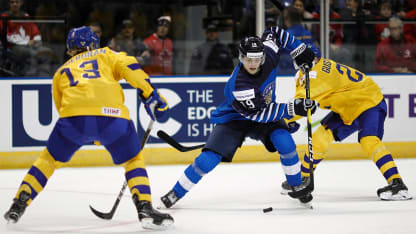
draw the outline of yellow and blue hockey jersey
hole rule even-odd
[[[53,94],[55,105],[61,118],[73,116],[101,116],[116,117],[130,119],[128,110],[124,103],[124,96],[122,88],[119,82],[123,78],[133,87],[139,89],[140,95],[144,98],[149,97],[154,89],[150,84],[149,77],[143,70],[135,58],[122,52],[118,53],[113,51],[107,47],[81,53],[74,56],[61,66],[54,75],[53,80]]]
[[[350,125],[360,114],[366,110],[379,104],[384,98],[378,85],[368,76],[355,69],[328,59],[320,59],[318,63],[313,67],[309,73],[310,79],[310,91],[311,99],[318,101],[321,108],[328,109],[339,114],[346,125]],[[296,75],[296,91],[295,98],[305,98],[305,85],[303,72],[300,69]]]

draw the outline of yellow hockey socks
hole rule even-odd
[[[334,140],[333,134],[332,133],[330,129],[325,129],[325,127],[321,125],[313,134],[312,136],[313,148],[313,165],[314,169],[316,168],[317,164],[319,164],[324,158],[326,154],[327,150],[329,146]],[[310,169],[310,162],[309,158],[307,154],[304,155],[304,160],[302,161],[301,172],[302,177],[308,177],[310,172],[309,167]]]
[[[152,202],[151,198],[151,194],[150,185],[148,177],[143,158],[140,153],[133,158],[128,161],[124,164],[125,170],[125,176],[132,195],[137,195],[139,198],[139,200],[144,200]]]
[[[25,191],[30,194],[30,198],[27,203],[29,205],[36,196],[43,190],[46,185],[48,180],[56,169],[60,167],[62,163],[56,161],[50,154],[46,148],[41,152],[40,156],[34,163],[24,178],[16,194],[16,198],[18,198],[21,191]]]
[[[378,137],[374,136],[367,136],[360,139],[360,142],[363,149],[367,154],[367,155],[371,157],[373,161],[376,165],[389,184],[394,178],[401,178],[396,165],[392,157],[391,153],[387,150],[385,146]]]

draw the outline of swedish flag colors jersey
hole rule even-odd
[[[339,114],[346,125],[351,125],[354,120],[364,111],[375,106],[381,102],[384,98],[378,85],[368,76],[355,69],[328,59],[320,59],[309,73],[310,79],[310,91],[311,99],[318,101],[321,108],[328,109]],[[305,98],[305,90],[304,75],[300,69],[296,76],[297,80],[296,85],[296,93],[295,98]]]
[[[128,110],[124,103],[124,96],[122,88],[119,82],[123,78],[133,87],[138,89],[142,97],[146,98],[150,96],[154,89],[150,84],[148,75],[142,69],[142,68],[134,57],[128,56],[122,52],[118,53],[113,51],[107,47],[81,53],[74,56],[61,66],[54,75],[53,80],[53,94],[55,105],[59,113],[61,118],[73,116],[104,116],[130,119]]]

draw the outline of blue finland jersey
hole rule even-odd
[[[264,32],[262,38],[264,46],[264,51],[266,56],[265,61],[258,73],[251,75],[243,68],[241,61],[234,70],[224,89],[224,94],[226,99],[211,115],[211,123],[225,123],[234,120],[249,120],[262,123],[266,123],[276,121],[285,118],[290,118],[287,112],[286,103],[277,103],[275,91],[276,89],[276,82],[277,66],[279,62],[279,57],[278,53],[280,48],[285,48],[291,51],[297,48],[302,42],[283,30],[277,27],[272,27]]]

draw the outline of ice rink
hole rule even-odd
[[[27,170],[0,170],[0,210],[1,214],[0,233],[138,233],[142,232],[161,233],[280,233],[284,234],[295,233],[309,234],[322,233],[405,234],[416,233],[416,200],[393,202],[380,201],[376,195],[376,190],[387,184],[371,160],[360,161],[323,161],[316,172],[316,180],[312,210],[301,207],[297,201],[280,194],[280,185],[284,178],[280,163],[222,164],[209,174],[183,199],[178,202],[174,209],[169,210],[175,220],[175,227],[167,231],[150,231],[142,229],[138,221],[135,208],[127,190],[112,221],[101,220],[92,214],[88,206],[91,205],[98,210],[105,212],[110,210],[123,183],[123,171],[120,167],[80,168],[64,168],[57,170],[44,190],[31,205],[17,224],[6,224],[3,215],[10,205],[16,190]],[[151,184],[154,204],[159,204],[159,197],[170,190],[187,165],[172,165],[168,166],[147,166]],[[396,163],[403,178],[413,196],[416,195],[416,159],[397,159]],[[273,207],[273,212],[263,213],[262,208]]]

